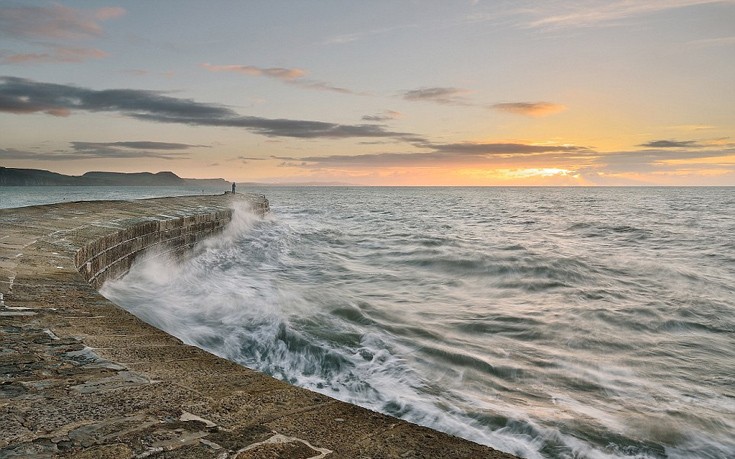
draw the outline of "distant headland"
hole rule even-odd
[[[200,187],[213,187],[229,189],[231,183],[222,178],[196,179],[192,178],[182,178],[170,171],[156,172],[158,173],[144,172],[128,173],[95,171],[87,172],[79,176],[66,175],[41,169],[32,169],[10,168],[0,166],[0,187],[5,186],[177,186]],[[310,186],[357,186],[353,183],[337,182],[295,182],[270,183],[264,182],[238,182],[237,186],[255,186],[260,187],[283,186],[295,186],[299,187]]]
[[[154,173],[147,172],[129,173],[93,171],[79,176],[72,176],[39,169],[24,169],[0,167],[0,186],[188,186],[227,187],[230,183],[221,178],[205,179],[196,179],[182,178],[170,171]]]

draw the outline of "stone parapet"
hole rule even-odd
[[[108,279],[118,278],[126,273],[138,255],[152,249],[167,252],[178,252],[190,248],[199,240],[222,231],[227,223],[231,220],[232,210],[216,210],[198,215],[160,220],[144,221],[133,223],[130,227],[114,232],[80,247],[75,256],[75,262],[82,276],[97,289]]]

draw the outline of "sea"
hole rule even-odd
[[[302,387],[527,458],[735,458],[735,188],[573,188],[269,187],[238,190],[266,194],[272,211],[263,218],[240,206],[226,232],[202,242],[184,261],[157,256],[142,257],[124,278],[106,283],[100,291],[121,307],[192,345]],[[2,208],[33,201],[24,188],[0,188]],[[177,191],[150,188],[143,190],[116,189],[116,200]],[[43,202],[67,199],[68,188],[42,188]],[[109,199],[109,191],[84,187],[82,199]]]

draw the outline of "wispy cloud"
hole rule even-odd
[[[309,89],[321,91],[329,91],[338,93],[342,94],[361,95],[367,95],[367,93],[359,92],[354,91],[347,88],[337,86],[326,82],[316,80],[302,79],[294,80],[290,83],[304,88]]]
[[[566,2],[562,4],[555,2],[545,2],[535,9],[530,11],[536,18],[526,23],[525,27],[536,28],[547,28],[551,29],[588,27],[615,24],[623,20],[643,15],[652,14],[663,11],[700,5],[725,3],[732,4],[734,0],[657,0],[641,1],[619,0],[614,1],[596,0],[589,2]]]
[[[85,41],[101,37],[104,33],[101,22],[126,14],[125,10],[118,7],[108,7],[91,10],[81,10],[55,4],[48,7],[0,7],[0,36],[7,42],[23,42],[39,49],[35,52],[22,52],[3,51],[0,55],[0,63],[8,65],[38,63],[77,63],[92,59],[99,59],[107,56],[106,52],[96,48],[88,47],[69,46],[67,42]]]
[[[691,149],[714,148],[735,148],[735,144],[730,137],[721,137],[715,138],[693,140],[653,140],[639,145],[637,146],[653,149]]]
[[[21,78],[0,76],[0,112],[17,114],[44,113],[56,116],[69,116],[73,111],[114,112],[137,120],[192,125],[243,128],[258,134],[271,137],[319,138],[391,138],[406,141],[421,141],[422,137],[414,134],[391,131],[380,125],[368,124],[349,125],[317,121],[286,119],[273,119],[251,116],[244,116],[223,105],[197,102],[193,100],[173,97],[159,91],[124,89],[95,90],[74,86],[39,82]]]
[[[237,159],[249,161],[262,161],[268,159],[266,158],[256,157],[238,156]]]
[[[0,7],[0,35],[10,38],[19,39],[26,39],[81,40],[99,37],[103,35],[102,22],[125,14],[125,9],[117,7],[108,7],[91,10],[80,10],[56,4],[47,7]]]
[[[20,53],[16,54],[4,53],[0,53],[0,64],[44,63],[76,63],[85,61],[91,59],[99,59],[108,56],[106,52],[96,48],[55,47],[54,47],[45,52],[33,53]]]
[[[426,146],[437,151],[459,154],[498,155],[509,155],[507,154],[521,155],[534,154],[548,152],[565,152],[569,153],[580,152],[591,152],[592,150],[588,147],[573,145],[542,145],[515,143],[484,143],[462,142],[463,143],[439,144],[433,144],[427,143]]]
[[[169,143],[144,141],[133,141],[131,142],[111,142],[107,143],[93,142],[71,142],[71,146],[74,152],[84,158],[105,158],[109,159],[146,158],[154,158],[171,160],[189,158],[189,153],[174,150],[187,150],[191,148],[202,147],[198,145],[193,145]]]
[[[332,36],[324,40],[323,44],[332,45],[339,45],[353,42],[367,38],[387,34],[396,31],[419,27],[415,24],[408,24],[406,25],[401,25],[392,27],[380,28],[361,32],[357,32]]]
[[[431,102],[444,105],[489,108],[502,112],[534,117],[541,117],[559,113],[566,110],[566,106],[557,103],[547,102],[523,102],[499,103],[487,106],[473,101],[466,96],[475,92],[466,88],[448,87],[428,87],[406,91],[401,94],[405,100]]]
[[[365,121],[382,122],[389,121],[401,117],[401,112],[391,110],[387,110],[377,114],[371,115],[364,115],[361,119]]]
[[[700,146],[697,141],[689,140],[685,141],[665,140],[654,140],[638,145],[642,147],[653,148],[687,148],[698,147]]]
[[[729,36],[725,37],[720,37],[707,39],[695,40],[688,43],[687,44],[692,47],[704,47],[727,46],[731,46],[735,45],[735,36]]]
[[[153,72],[148,70],[142,69],[129,69],[127,70],[121,70],[120,73],[137,77],[152,76],[162,76],[167,78],[171,78],[175,75],[175,71]]]
[[[540,117],[552,115],[567,110],[565,105],[547,102],[516,102],[514,103],[501,103],[492,105],[491,108],[504,112],[533,117]]]
[[[268,159],[269,158],[252,157],[241,155],[234,158],[232,159],[237,161],[242,164],[247,164],[251,161],[263,161]]]
[[[82,142],[78,141],[71,143],[74,149],[78,151],[91,150],[102,148],[131,149],[158,150],[185,150],[193,148],[211,148],[207,145],[175,143],[151,141],[130,141],[108,142]]]
[[[448,105],[460,105],[464,106],[473,105],[464,97],[474,91],[466,89],[453,87],[427,87],[423,88],[405,91],[401,94],[405,100],[414,101],[425,101]]]
[[[251,76],[263,76],[288,81],[304,77],[307,73],[303,70],[298,68],[282,68],[278,67],[272,68],[267,68],[245,65],[216,65],[205,63],[200,66],[212,72],[225,72],[238,73]]]
[[[577,159],[594,157],[598,154],[586,147],[565,145],[538,145],[514,143],[475,143],[467,142],[447,144],[417,143],[417,147],[428,148],[433,151],[418,153],[379,153],[355,155],[344,155],[312,156],[300,158],[290,157],[274,157],[278,159],[288,161],[290,166],[298,163],[301,167],[312,168],[340,167],[378,168],[387,167],[435,167],[460,164],[487,165],[501,162],[506,163],[515,159],[523,158],[524,163],[529,163],[536,157],[545,161],[563,158],[570,155]]]
[[[71,148],[44,152],[13,149],[0,149],[0,159],[11,160],[52,161],[86,160],[95,159],[115,159],[152,158],[172,160],[189,158],[189,154],[184,151],[192,148],[207,147],[202,145],[195,145],[146,141],[108,142],[89,142],[77,141],[69,143]]]
[[[287,84],[313,90],[337,92],[343,94],[364,94],[323,81],[305,78],[307,74],[305,70],[297,68],[285,68],[275,67],[267,68],[248,65],[216,65],[205,63],[200,66],[212,72],[224,72],[237,73],[251,76],[266,77],[275,79]]]
[[[689,124],[685,125],[679,125],[667,126],[666,129],[685,131],[696,131],[709,130],[716,129],[716,126],[699,124]]]
[[[705,150],[671,149],[665,148],[639,151],[624,151],[601,154],[594,162],[594,166],[600,170],[607,172],[648,172],[666,169],[675,169],[671,162],[684,161],[705,163],[722,158],[735,156],[735,148],[709,149]],[[731,164],[730,168],[735,169]]]
[[[531,173],[534,177],[547,173],[587,179],[592,183],[623,184],[620,177],[644,174],[676,174],[685,169],[695,175],[716,169],[722,173],[735,174],[735,145],[727,144],[719,148],[647,148],[643,150],[608,152],[600,152],[588,147],[572,145],[541,145],[521,143],[484,143],[468,142],[441,144],[425,142],[414,145],[431,151],[417,153],[403,152],[387,152],[353,155],[332,155],[297,157],[279,156],[272,157],[282,161],[280,166],[315,171],[339,171],[353,173],[371,173],[382,170],[429,168],[451,171],[458,168],[493,175],[508,176]]]

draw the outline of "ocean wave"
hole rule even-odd
[[[101,292],[146,321],[210,352],[301,386],[529,458],[602,458],[735,457],[735,400],[731,368],[735,355],[730,338],[735,329],[733,271],[727,254],[735,217],[722,211],[723,196],[714,191],[677,191],[676,201],[664,190],[649,190],[647,200],[628,190],[598,190],[370,189],[299,189],[267,189],[273,212],[263,220],[240,208],[225,233],[198,246],[187,260],[174,260],[152,254],[139,260],[124,279],[106,283]],[[652,209],[688,199],[692,202],[666,221],[658,218]],[[706,211],[697,192],[709,193]],[[699,215],[704,227],[692,226],[692,215]]]

